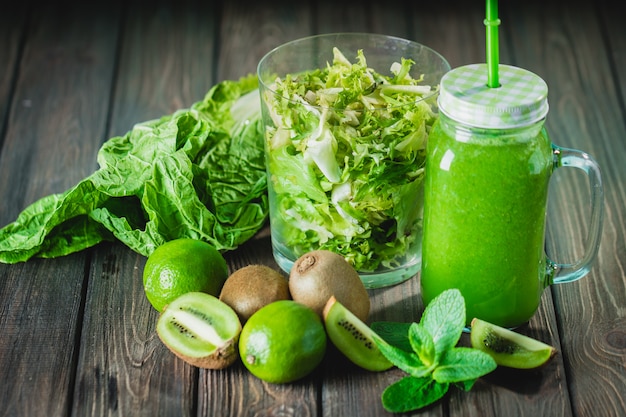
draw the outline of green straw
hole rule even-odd
[[[498,17],[498,9],[497,0],[486,0],[486,18],[484,21],[486,28],[486,52],[488,72],[488,87],[492,88],[496,88],[500,86],[498,73],[499,61],[498,27],[500,24],[500,20]]]

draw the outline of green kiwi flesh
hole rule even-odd
[[[191,292],[179,296],[166,307],[160,315],[157,322],[156,331],[161,340],[176,356],[197,367],[211,369],[220,369],[231,365],[238,357],[237,345],[242,326],[238,317],[234,310],[214,296],[206,293],[198,292]]]
[[[393,365],[382,353],[378,348],[374,340],[377,336],[375,332],[342,304],[331,296],[325,306],[323,312],[324,321],[327,333],[332,342],[351,362],[364,369],[371,371],[383,371],[391,368]]]
[[[555,355],[556,349],[552,346],[530,337],[479,319],[474,318],[471,323],[470,339],[472,347],[483,351],[491,355],[498,365],[520,369],[533,369],[544,365]]]

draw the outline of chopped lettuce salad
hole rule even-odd
[[[369,67],[362,49],[357,52],[356,62],[350,62],[339,49],[333,48],[333,62],[325,67],[276,79],[264,93],[265,117],[273,122],[266,132],[271,218],[274,244],[295,259],[310,250],[327,249],[341,254],[360,272],[396,268],[412,257],[421,245],[422,190],[427,136],[436,117],[435,98],[436,86],[423,85],[421,78],[409,75],[414,61],[404,58],[391,65],[389,76]]]

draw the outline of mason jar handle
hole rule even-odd
[[[547,270],[548,284],[557,284],[575,281],[583,277],[590,271],[592,264],[598,253],[602,229],[604,207],[603,206],[604,194],[600,168],[596,161],[587,153],[573,149],[563,148],[553,145],[554,168],[573,167],[583,170],[589,179],[591,207],[591,216],[588,235],[585,244],[585,252],[582,258],[573,263],[567,264],[561,264],[554,262],[548,258],[547,263]]]

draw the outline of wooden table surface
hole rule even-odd
[[[27,205],[46,195],[65,191],[97,169],[96,152],[107,139],[128,132],[135,123],[160,117],[202,99],[213,84],[254,72],[261,56],[281,43],[312,34],[351,31],[384,33],[418,41],[442,53],[453,67],[484,61],[484,1],[424,2],[398,0],[343,2],[192,1],[29,2],[25,0],[0,13],[0,227],[12,222]],[[331,352],[313,374],[293,384],[272,385],[255,378],[239,363],[219,372],[196,369],[176,358],[162,344],[154,332],[157,314],[144,296],[141,274],[146,259],[117,241],[55,259],[35,259],[12,265],[0,264],[0,416],[353,416],[389,415],[381,405],[381,391],[404,374],[396,368],[379,374],[362,371]],[[623,10],[614,2],[523,1],[513,0],[500,3],[500,62],[525,67],[545,79],[550,89],[547,127],[555,144],[587,151],[602,165],[605,191],[604,231],[596,264],[584,279],[545,290],[539,312],[519,331],[557,346],[559,354],[545,369],[527,372],[499,370],[481,379],[469,393],[451,389],[443,400],[413,415],[444,416],[626,416],[626,60],[626,33]],[[548,248],[565,262],[582,253],[588,217],[586,181],[570,172],[554,176],[549,209]],[[401,284],[371,292],[372,320],[417,321],[423,312],[417,276]],[[272,258],[268,228],[225,256],[231,271],[253,262],[277,267]]]

